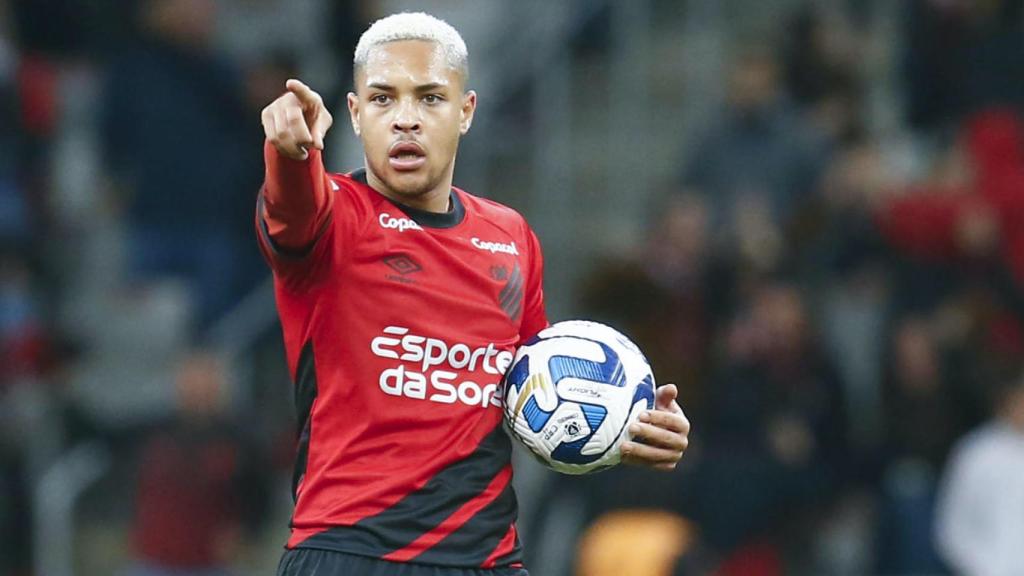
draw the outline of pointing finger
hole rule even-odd
[[[286,83],[286,88],[297,97],[304,108],[314,108],[322,104],[322,100],[319,95],[308,86],[302,82],[296,79],[289,79]]]

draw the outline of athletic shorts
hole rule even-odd
[[[496,568],[492,569],[472,568],[457,568],[391,561],[327,550],[308,548],[287,549],[279,562],[277,576],[508,576],[530,576],[524,568]]]

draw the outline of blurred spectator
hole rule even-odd
[[[1024,67],[1024,2],[1019,0],[967,1],[913,0],[905,4],[905,61],[908,121],[912,127],[926,129],[941,129],[956,125],[964,116],[980,109],[996,105],[1024,106],[1024,87],[1019,81],[1016,72]]]
[[[798,262],[801,276],[819,295],[821,333],[845,385],[844,395],[850,417],[848,424],[851,444],[860,457],[872,458],[881,440],[883,359],[891,290],[889,269],[892,259],[873,222],[873,207],[892,177],[881,153],[872,142],[848,142],[837,151],[824,175],[814,207],[803,215],[792,237],[793,258]]]
[[[184,358],[177,372],[178,414],[146,443],[140,458],[133,534],[137,560],[125,576],[209,576],[227,574],[231,562],[236,559],[245,536],[251,535],[266,508],[267,470],[252,442],[226,415],[226,374],[221,360],[211,354],[198,352]]]
[[[240,272],[237,254],[250,249],[249,235],[241,236],[242,222],[251,222],[251,200],[255,193],[251,164],[247,163],[247,150],[254,148],[250,108],[246,108],[239,73],[211,50],[215,11],[214,0],[145,0],[139,10],[144,39],[111,62],[105,90],[102,131],[107,164],[125,194],[130,211],[132,272],[143,281],[174,275],[191,281],[198,304],[200,324],[207,324],[225,310],[239,293]]]
[[[762,47],[746,49],[736,61],[730,73],[727,104],[704,133],[698,135],[694,142],[694,153],[688,160],[682,178],[683,184],[706,193],[712,210],[713,230],[732,219],[731,215],[743,201],[764,202],[772,223],[785,227],[811,194],[827,157],[825,142],[792,106],[780,86],[778,64],[772,52]]]
[[[994,109],[975,114],[964,124],[959,138],[942,170],[933,181],[917,185],[906,194],[879,205],[878,222],[881,230],[888,240],[912,257],[936,263],[954,263],[970,265],[973,269],[996,279],[1004,275],[1012,277],[1019,288],[1024,286],[1024,195],[1020,194],[1024,181],[1024,123],[1018,114],[1007,109]],[[1019,312],[1024,317],[1024,307]]]
[[[25,195],[19,179],[19,152],[21,143],[19,107],[16,89],[16,77],[17,59],[13,47],[6,42],[4,36],[0,32],[0,245],[8,246],[23,245],[28,239],[31,221]]]
[[[32,280],[27,266],[17,258],[0,256],[0,389],[17,382],[19,378],[30,378],[40,376],[44,370],[47,357],[47,338],[37,300],[33,295]]]
[[[884,446],[886,453],[882,480],[878,530],[877,570],[881,573],[941,573],[942,568],[932,544],[931,533],[937,477],[948,451],[963,429],[957,396],[950,388],[938,346],[928,324],[923,319],[911,317],[898,323],[892,338],[892,354],[887,390]]]
[[[32,524],[30,503],[31,493],[24,471],[24,462],[20,461],[13,447],[3,446],[0,450],[0,535],[4,540],[4,546],[0,547],[0,573],[8,575],[17,575],[28,574],[31,557],[31,532]]]
[[[808,2],[798,9],[789,23],[784,43],[785,82],[788,92],[797,104],[809,110],[811,118],[815,125],[834,142],[849,142],[861,136],[864,129],[861,111],[863,89],[858,67],[858,59],[863,52],[851,23],[843,12],[834,8],[828,11],[824,4]]]
[[[729,312],[731,304],[731,272],[711,246],[709,214],[706,199],[696,194],[684,191],[669,195],[655,210],[657,219],[644,246],[630,257],[601,263],[585,281],[581,300],[587,316],[619,327],[632,337],[645,352],[660,382],[673,382],[680,388],[679,400],[691,419],[700,417],[704,395],[702,388],[710,368],[713,330]]]
[[[695,514],[710,543],[722,550],[731,550],[756,538],[774,534],[784,540],[787,533],[798,541],[805,537],[807,518],[830,500],[846,468],[845,416],[841,382],[817,342],[802,295],[791,285],[783,283],[770,283],[754,288],[747,306],[730,327],[721,372],[711,390],[710,414],[702,433],[707,445],[692,490],[703,495],[697,499]]]
[[[944,370],[943,361],[936,343],[924,319],[912,317],[899,322],[892,337],[892,354],[886,400],[885,443],[889,461],[911,458],[923,462],[936,473],[944,463],[947,453],[955,440],[963,432],[960,409],[954,403],[958,397],[945,380],[949,370]]]
[[[936,537],[941,554],[958,573],[982,576],[1007,576],[1019,574],[1024,561],[1024,550],[1021,545],[1024,540],[1024,464],[1024,377],[1018,376],[999,385],[994,396],[995,418],[959,441],[944,475],[937,515]]]

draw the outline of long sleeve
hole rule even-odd
[[[325,171],[320,150],[310,150],[308,158],[301,161],[282,157],[268,140],[263,148],[266,168],[264,186],[262,191],[260,215],[265,223],[265,230],[276,249],[301,254],[309,250],[323,230],[331,213],[333,198],[330,180]]]

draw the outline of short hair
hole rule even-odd
[[[371,49],[390,42],[410,40],[432,41],[440,47],[449,66],[462,74],[463,78],[468,78],[468,51],[465,43],[458,31],[445,21],[423,12],[402,12],[385,17],[374,22],[361,36],[355,49],[353,62],[354,70],[358,71],[366,65]]]

